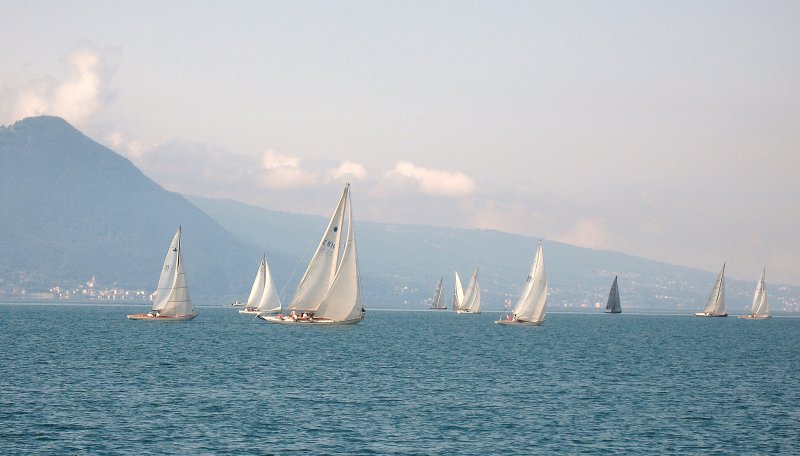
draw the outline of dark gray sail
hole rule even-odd
[[[621,307],[619,294],[618,287],[617,277],[616,276],[612,284],[607,304],[605,311],[607,313],[621,313]]]

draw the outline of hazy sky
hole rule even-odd
[[[717,271],[726,260],[730,276],[755,280],[765,266],[769,282],[800,283],[800,1],[598,1],[206,2],[52,2],[0,0],[0,123],[9,124],[28,115],[58,114],[92,137],[124,155],[165,188],[189,194],[230,198],[269,208],[328,215],[345,180],[351,182],[357,219],[497,229]]]

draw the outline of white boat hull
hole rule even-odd
[[[277,316],[273,316],[257,315],[257,318],[261,319],[269,323],[279,324],[312,326],[315,325],[351,325],[356,324],[363,320],[363,317],[357,319],[342,321],[338,321],[323,319],[301,319],[286,317],[281,318]]]
[[[533,322],[534,321],[527,322],[529,321],[524,321],[500,319],[500,320],[495,321],[496,324],[512,326],[539,326],[543,324],[543,321]]]
[[[772,318],[770,315],[741,315],[737,317],[741,319],[760,320],[764,320]]]
[[[192,314],[172,316],[166,316],[164,315],[154,316],[150,314],[131,314],[127,315],[127,318],[132,320],[151,321],[186,321],[191,320],[197,317],[197,313]]]
[[[256,314],[260,313],[256,310],[254,309],[252,310],[248,309],[238,310],[239,315],[240,314]]]
[[[723,314],[713,314],[702,312],[698,312],[694,314],[694,316],[701,317],[727,317],[728,315],[727,313]]]
[[[473,312],[466,310],[457,310],[456,313],[459,314],[469,314],[476,315],[481,313],[479,312]]]

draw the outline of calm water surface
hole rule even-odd
[[[765,322],[676,316],[551,314],[542,328],[513,328],[490,324],[497,314],[455,316],[452,312],[370,312],[360,325],[339,328],[297,327],[265,324],[230,308],[200,308],[200,317],[188,323],[130,322],[124,316],[145,307],[0,304],[0,453],[165,454],[597,454],[800,454],[800,318],[777,318]]]

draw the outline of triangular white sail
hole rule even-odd
[[[320,319],[338,322],[347,322],[360,320],[363,316],[362,309],[361,291],[354,226],[351,213],[351,205],[349,201],[348,186],[344,191],[348,201],[347,206],[347,221],[348,229],[346,242],[339,267],[332,285],[314,315],[314,319]]]
[[[539,323],[544,321],[546,314],[546,307],[548,291],[542,243],[539,243],[534,261],[527,277],[526,282],[519,300],[513,311],[513,321]]]
[[[698,316],[727,316],[725,305],[725,286],[724,279],[725,263],[723,266],[718,276],[710,294],[706,305],[703,312],[694,314]]]
[[[464,293],[462,283],[459,275],[457,271],[453,274],[455,274],[455,280],[453,300],[453,310],[456,311],[461,310],[464,299]]]
[[[256,275],[248,298],[245,305],[245,310],[253,310],[257,308],[265,289],[265,275],[266,261],[265,256],[263,256]]]
[[[609,294],[607,305],[605,311],[607,313],[621,313],[621,306],[618,288],[618,281],[616,275],[612,285]]]
[[[432,300],[431,304],[430,309],[435,309],[437,310],[442,309],[446,309],[446,305],[444,301],[443,284],[443,278],[440,277],[440,279],[436,287]]]
[[[461,306],[460,311],[464,313],[480,313],[481,301],[481,294],[478,280],[479,266],[474,272],[472,276],[465,292],[464,293],[463,301]]]
[[[287,309],[300,312],[316,312],[332,284],[336,273],[344,210],[349,188],[349,184],[345,188],[316,251]]]
[[[740,316],[738,317],[744,319],[763,320],[770,319],[766,288],[765,285],[765,268],[762,272],[755,289],[753,301],[750,314]]]
[[[189,315],[194,313],[187,282],[182,266],[180,241],[181,229],[179,228],[168,251],[159,281],[159,288],[157,291],[157,301],[155,302],[152,310],[157,311],[160,316],[180,316]],[[165,279],[165,274],[171,269],[171,283],[167,286],[161,282]]]
[[[170,294],[175,281],[177,266],[181,231],[180,227],[176,232],[168,249],[161,271],[157,287],[153,297],[153,302],[152,311],[161,311],[167,303]]]
[[[258,302],[256,310],[259,312],[277,312],[281,310],[282,306],[279,296],[272,279],[269,267],[264,256],[263,265],[263,291]]]
[[[768,305],[767,294],[765,286],[765,269],[764,269],[756,286],[751,312],[753,316],[765,316],[769,315],[769,310]]]

